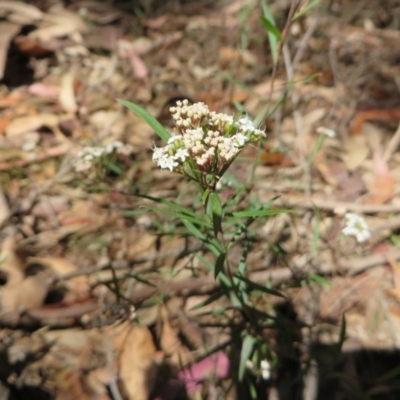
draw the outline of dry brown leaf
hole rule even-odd
[[[65,8],[54,6],[52,12],[43,15],[43,22],[39,28],[39,29],[33,31],[27,36],[45,42],[47,42],[61,37],[68,36],[85,32],[87,28],[83,20],[77,14],[64,9]]]
[[[68,72],[63,75],[61,79],[59,97],[58,96],[59,103],[63,109],[65,111],[69,113],[75,113],[78,108],[75,97],[74,90],[74,75],[72,72]]]
[[[43,14],[38,8],[32,5],[26,4],[26,2],[18,1],[4,1],[4,0],[0,2],[0,15],[5,16],[10,13],[12,13],[14,17],[19,17],[25,21],[32,23],[42,18]]]
[[[148,68],[142,58],[137,54],[133,52],[130,52],[129,57],[131,63],[132,69],[136,77],[141,80],[145,80],[148,78],[149,74]]]
[[[93,398],[86,391],[82,384],[81,373],[78,369],[69,367],[55,374],[54,382],[57,388],[57,392],[55,400],[74,400],[78,399],[83,400],[87,400],[98,399],[97,397]]]
[[[19,283],[24,279],[24,266],[21,258],[15,253],[16,245],[14,237],[10,236],[4,239],[2,245],[0,255],[0,271],[4,272],[7,280],[7,284],[12,285]]]
[[[160,309],[160,313],[162,322],[162,328],[160,340],[160,344],[161,348],[168,357],[170,357],[171,362],[178,367],[188,364],[187,363],[190,359],[191,355],[189,351],[181,342],[179,338],[177,330],[173,329],[169,321],[168,313],[165,305],[161,305]]]
[[[394,195],[395,191],[395,180],[393,174],[389,170],[387,163],[379,152],[375,152],[373,162],[374,160],[374,179],[370,190],[371,194],[367,197],[366,202],[368,204],[382,204],[392,199]]]
[[[0,226],[7,220],[10,214],[10,210],[5,196],[1,187],[0,185]],[[0,263],[0,267],[1,269],[1,265]]]
[[[4,75],[5,68],[9,46],[11,40],[20,30],[22,26],[6,21],[2,21],[0,24],[0,79],[2,79]],[[1,2],[0,7],[1,9]]]
[[[387,256],[387,260],[391,268],[392,274],[393,284],[393,288],[390,288],[385,291],[395,298],[398,303],[400,303],[400,268],[397,262],[393,259]]]
[[[349,131],[353,135],[358,135],[362,133],[363,126],[366,121],[398,121],[400,114],[400,107],[392,107],[394,108],[380,109],[372,109],[368,110],[360,111],[356,114],[350,125]]]
[[[49,128],[53,128],[57,126],[59,121],[59,117],[53,114],[38,114],[40,115],[26,116],[20,117],[13,119],[7,127],[5,131],[6,135],[9,136],[19,135],[28,132],[34,131],[38,129],[43,126],[45,126]]]
[[[312,129],[315,123],[316,123],[322,119],[326,114],[326,109],[324,108],[317,108],[313,110],[302,116],[301,124],[303,133],[309,133]]]
[[[74,264],[64,258],[54,257],[43,258],[37,257],[29,257],[27,262],[42,265],[52,270],[55,274],[56,278],[61,279],[65,276],[78,271],[78,267]],[[68,291],[62,300],[66,303],[70,303],[78,300],[87,298],[90,293],[90,287],[88,275],[80,275],[66,280],[64,285]]]
[[[368,157],[370,152],[366,139],[362,136],[354,136],[350,137],[346,140],[345,147],[345,153],[342,157],[344,162],[349,170],[352,171],[362,165]]]
[[[25,277],[22,281],[11,284],[8,283],[1,288],[0,297],[1,309],[2,313],[9,313],[18,312],[35,308],[40,307],[43,303],[47,295],[49,288],[53,281],[52,276],[46,271],[42,271],[34,275]]]
[[[32,208],[31,215],[42,218],[53,218],[60,212],[69,210],[68,198],[65,196],[46,196],[41,198],[37,204]]]
[[[59,96],[60,89],[59,85],[53,84],[49,84],[37,82],[29,86],[28,91],[32,94],[37,96],[46,97],[54,99],[57,99]]]
[[[18,35],[13,42],[17,47],[19,51],[28,55],[32,57],[39,57],[51,54],[53,50],[50,46],[46,46],[37,40],[33,38],[26,36],[22,35]]]
[[[109,329],[110,333],[109,336],[113,338],[114,346],[117,356],[117,361],[119,376],[122,381],[128,400],[147,400],[153,390],[157,373],[156,356],[156,350],[151,333],[148,328],[133,326],[129,322],[125,322],[120,325]]]

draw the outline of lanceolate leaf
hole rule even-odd
[[[265,17],[263,15],[260,19],[266,30],[274,35],[278,41],[282,41],[282,37],[281,33],[273,23]]]
[[[212,219],[213,223],[213,228],[215,237],[221,231],[221,227],[223,212],[222,206],[218,195],[214,192],[211,192],[208,199],[207,212],[208,216]]]
[[[133,103],[126,100],[120,99],[116,99],[123,105],[143,119],[151,128],[153,128],[156,133],[164,142],[168,142],[168,141],[171,136],[169,132],[149,113],[141,107]]]
[[[287,298],[281,293],[273,289],[270,289],[257,283],[250,280],[240,275],[235,275],[235,277],[244,282],[251,288],[255,290],[258,290],[262,292],[280,297],[285,298]]]
[[[253,336],[249,335],[247,335],[244,339],[242,345],[241,353],[240,357],[239,374],[239,380],[242,381],[245,372],[247,359],[248,360],[249,360],[255,344],[256,340]]]

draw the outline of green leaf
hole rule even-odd
[[[292,211],[293,210],[285,209],[271,209],[267,210],[248,210],[236,212],[233,212],[232,215],[237,218],[255,217],[259,217],[275,215],[283,213],[288,213]]]
[[[236,278],[246,283],[250,287],[256,290],[272,295],[284,298],[286,299],[286,295],[285,297],[282,293],[273,289],[268,288],[250,280],[240,275],[235,275]]]
[[[132,111],[144,120],[150,127],[154,129],[155,133],[165,142],[169,142],[168,141],[171,135],[151,114],[141,107],[133,103],[126,100],[121,99],[117,99],[118,103],[119,102]]]
[[[214,192],[211,192],[208,198],[207,211],[207,215],[212,219],[213,223],[213,228],[214,234],[216,237],[218,233],[221,232],[221,226],[223,214],[223,209],[218,195]]]
[[[264,27],[267,31],[268,32],[274,35],[278,41],[282,41],[282,34],[272,22],[264,16],[263,15],[260,19]]]
[[[198,309],[203,307],[207,305],[212,303],[220,298],[224,295],[224,290],[223,292],[222,290],[216,293],[215,293],[203,301],[194,306],[190,309],[190,311]]]
[[[224,271],[224,266],[226,255],[225,253],[221,253],[217,258],[215,266],[214,274],[215,278],[216,279],[220,273]]]
[[[107,166],[109,169],[110,170],[118,175],[121,175],[123,172],[123,170],[115,163],[111,161],[108,161],[107,164]]]
[[[149,205],[144,206],[149,210],[151,210],[155,212],[162,213],[162,214],[178,218],[183,222],[184,220],[207,228],[211,228],[211,224],[204,220],[202,220],[196,217],[190,217],[192,216],[182,214],[173,210],[168,209]]]
[[[256,340],[257,339],[250,335],[247,335],[244,339],[242,345],[241,354],[240,354],[239,375],[239,381],[242,381],[245,373],[246,365],[247,360],[249,360],[255,344]]]
[[[203,263],[210,272],[214,272],[215,270],[215,266],[208,260],[201,256],[202,255],[197,254],[196,257],[197,258]],[[219,279],[224,286],[228,288],[232,287],[231,286],[231,283],[226,275],[221,271],[219,275]]]
[[[292,21],[292,22],[300,17],[315,7],[319,4],[321,0],[312,0],[311,2],[303,7],[293,16]]]
[[[185,226],[190,232],[191,233],[200,240],[204,242],[208,239],[207,238],[198,228],[194,226],[195,225],[188,220],[189,219],[183,218],[182,221]]]
[[[278,61],[278,40],[276,35],[267,29],[266,29],[268,33],[268,36],[273,62],[275,65]],[[266,0],[262,0],[262,5],[264,16],[264,17],[270,24],[271,25],[275,27],[275,29],[279,31],[276,27],[274,18],[270,10]]]
[[[125,217],[135,217],[143,215],[147,213],[147,210],[139,209],[137,210],[121,210],[121,215]]]
[[[331,285],[331,281],[319,275],[315,274],[310,274],[307,278],[308,280],[313,281],[317,283],[318,283],[329,286]]]

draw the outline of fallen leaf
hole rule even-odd
[[[16,118],[8,125],[5,131],[6,135],[9,136],[19,135],[27,132],[31,132],[36,130],[41,127],[45,126],[51,129],[57,126],[59,119],[56,115],[52,114],[38,114],[40,115],[26,116]]]
[[[162,322],[162,330],[160,340],[160,345],[166,356],[170,357],[172,363],[178,367],[185,365],[189,361],[190,353],[186,347],[182,344],[179,338],[177,331],[171,327],[169,320],[168,314],[165,305],[160,305],[160,314]]]
[[[133,326],[128,321],[109,329],[109,336],[113,338],[114,347],[116,351],[119,376],[122,381],[128,400],[147,400],[153,390],[157,373],[156,356],[156,350],[151,333],[147,328],[143,327]]]
[[[78,267],[71,262],[63,258],[55,257],[49,257],[45,258],[37,257],[31,257],[27,259],[28,264],[38,264],[50,269],[54,272],[56,279],[63,280],[65,276],[79,271]],[[82,299],[88,298],[90,293],[90,287],[88,275],[82,275],[80,276],[72,277],[64,281],[64,285],[67,291],[63,298],[63,303],[72,303]]]
[[[357,112],[350,125],[349,131],[351,135],[361,135],[363,126],[366,121],[381,121],[388,122],[393,121],[393,122],[397,121],[400,117],[400,107],[391,107],[393,108],[381,109],[375,109],[365,110]]]
[[[78,108],[75,97],[74,90],[74,74],[71,72],[67,72],[62,76],[60,85],[60,89],[59,93],[58,100],[63,110],[69,113],[75,113]]]
[[[31,309],[36,308],[42,305],[47,295],[49,288],[53,281],[53,277],[46,271],[41,271],[34,275],[25,277],[22,281],[17,282],[13,284],[8,283],[1,288],[0,295],[1,312],[4,314],[18,312]]]
[[[344,146],[345,148],[345,152],[342,157],[344,162],[349,170],[352,171],[361,166],[368,157],[370,152],[370,150],[367,144],[365,137],[361,136],[352,136],[347,139]]]
[[[31,23],[35,21],[39,20],[43,17],[43,13],[36,7],[25,2],[17,1],[4,1],[4,0],[0,2],[0,15],[5,16],[9,13],[12,13],[19,16],[25,20],[29,21]]]
[[[13,236],[7,236],[3,241],[0,254],[0,271],[4,273],[6,278],[7,284],[12,285],[16,284],[20,282],[24,279],[24,275],[25,269],[23,263],[21,259],[16,252],[16,244],[15,240]]]
[[[10,214],[10,211],[6,198],[2,189],[0,185],[0,226],[7,220]],[[1,263],[1,259],[0,257],[0,261]],[[1,265],[0,263],[0,267],[1,269]]]
[[[8,51],[11,40],[20,30],[22,26],[6,21],[1,21],[0,24],[0,79],[2,79],[4,75],[4,72],[6,64],[7,56]],[[0,7],[1,10],[1,4]]]
[[[145,80],[147,79],[149,74],[148,69],[142,58],[134,52],[130,52],[129,58],[131,63],[132,69],[136,77],[141,80]]]
[[[389,170],[387,163],[379,152],[375,152],[373,157],[374,173],[374,179],[371,187],[369,196],[366,199],[366,204],[382,204],[392,199],[394,195],[395,191],[395,180],[393,174]]]

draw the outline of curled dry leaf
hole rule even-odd
[[[128,400],[147,400],[154,388],[157,373],[156,356],[156,350],[151,333],[147,328],[143,327],[132,326],[129,322],[125,322],[120,325],[110,328],[109,338],[113,338],[113,343],[116,355],[117,368],[121,380]]]
[[[66,112],[71,113],[75,113],[78,108],[75,98],[74,89],[74,76],[72,72],[68,72],[63,75],[61,81],[61,85],[58,99],[61,106]]]
[[[0,79],[2,79],[4,75],[4,72],[6,64],[8,50],[11,39],[18,33],[21,28],[20,25],[14,24],[10,22],[4,21],[0,23]]]
[[[371,191],[370,195],[367,197],[366,202],[368,204],[382,204],[392,199],[394,195],[395,191],[395,180],[393,174],[389,170],[387,163],[379,152],[375,152],[373,160],[374,164],[374,179],[372,184]]]
[[[5,196],[1,187],[0,185],[0,226],[6,221],[10,214],[10,210]],[[0,261],[1,263],[1,258]],[[1,264],[0,267],[1,269]]]
[[[173,364],[178,367],[182,367],[182,365],[185,365],[190,361],[191,355],[189,351],[181,342],[179,338],[178,333],[175,329],[173,329],[169,321],[167,309],[166,309],[165,305],[161,305],[160,309],[160,313],[162,321],[162,329],[160,341],[161,348],[170,359]]]
[[[58,125],[59,119],[56,115],[52,114],[38,114],[40,115],[26,116],[16,118],[8,125],[5,131],[6,135],[9,136],[19,135],[28,132],[34,131],[44,126],[53,129]]]
[[[6,275],[7,285],[14,285],[20,283],[24,278],[24,266],[22,261],[15,251],[16,245],[14,237],[9,236],[4,239],[1,247],[0,258],[0,271]]]
[[[10,14],[21,17],[23,19],[29,21],[31,24],[35,21],[39,20],[43,17],[43,13],[36,7],[32,5],[26,4],[26,2],[11,0],[13,1],[0,1],[0,15],[4,17]]]
[[[76,265],[65,259],[57,257],[40,258],[38,257],[32,257],[28,259],[28,263],[33,263],[41,265],[53,271],[58,279],[62,280],[68,274],[78,271],[78,267]],[[64,297],[64,303],[70,303],[88,297],[90,292],[90,285],[87,275],[81,275],[69,279],[65,281],[65,286],[68,291]]]
[[[344,162],[349,170],[353,171],[364,163],[364,161],[368,158],[370,151],[366,140],[364,136],[350,136],[346,141],[345,145],[345,149],[346,153],[342,157]]]
[[[43,15],[43,22],[39,28],[39,29],[33,31],[27,36],[45,42],[66,36],[76,36],[77,33],[80,40],[81,38],[79,34],[84,32],[87,28],[83,20],[79,16],[78,14],[68,11],[60,7],[54,7],[53,12],[55,13],[48,13]]]
[[[2,287],[0,294],[1,309],[2,313],[9,313],[18,312],[31,309],[36,308],[42,305],[47,295],[49,288],[53,281],[53,277],[46,271],[41,271],[35,275],[25,277],[22,281],[12,284],[8,283]]]

